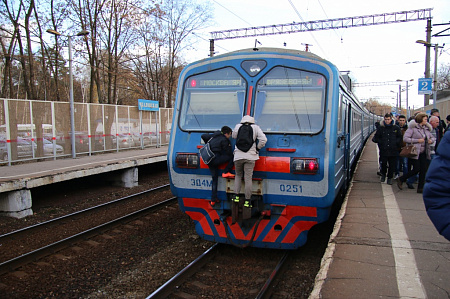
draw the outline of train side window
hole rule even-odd
[[[255,118],[262,130],[266,132],[301,133],[315,134],[321,131],[324,123],[324,114],[326,82],[326,78],[322,75],[301,70],[278,66],[272,69],[263,77],[258,82],[256,89],[255,112]]]
[[[184,83],[183,96],[181,102],[181,108],[179,124],[180,128],[184,130],[208,131],[217,129],[224,125],[233,126],[241,120],[245,99],[246,81],[235,69],[228,67],[188,77]]]
[[[339,98],[338,117],[337,129],[337,133],[340,134],[342,133],[342,113],[343,113],[342,109],[343,105],[342,104],[343,98],[343,94],[341,94]]]

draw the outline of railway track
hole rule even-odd
[[[0,266],[0,275],[11,271],[26,264],[54,253],[75,243],[106,231],[121,223],[128,222],[147,213],[158,209],[175,201],[174,197],[165,200],[149,206],[141,207],[139,204],[135,205],[129,203],[140,199],[148,194],[162,191],[168,189],[168,185],[164,185],[121,198],[83,210],[60,217],[41,223],[1,235],[0,236],[0,244],[6,248],[14,243],[17,249],[15,256],[11,257],[11,249],[9,256],[2,256]],[[20,245],[22,241],[29,240],[33,240],[35,235],[44,231],[50,238],[43,240],[36,240],[30,244],[28,242],[26,246]],[[115,213],[112,217],[105,216],[112,207],[118,205],[127,206],[119,216]],[[86,217],[93,217],[98,218],[98,224],[94,226],[86,227],[82,225]],[[61,234],[54,231],[64,232]]]
[[[217,276],[216,284],[209,284],[202,278],[211,276],[211,269],[219,268],[229,259],[238,258],[235,265],[226,265],[232,267],[231,271],[243,271],[240,265],[245,264],[246,256],[240,256],[236,257],[235,253],[237,249],[230,246],[216,243],[191,263],[175,275],[159,288],[146,298],[164,298],[173,296],[183,298],[192,298],[202,296],[208,297],[212,293],[224,295],[224,288],[231,290],[237,285],[227,286],[221,276]],[[292,251],[270,251],[270,255],[274,257],[278,257],[278,262],[274,263],[275,259],[263,262],[261,266],[261,260],[256,259],[251,261],[252,265],[246,264],[245,268],[250,269],[253,267],[258,270],[251,276],[247,275],[246,280],[238,282],[243,285],[247,284],[249,288],[247,293],[254,294],[253,298],[270,298],[276,279],[283,270]],[[244,289],[239,296],[246,299],[245,290]],[[229,256],[221,256],[225,251]],[[235,292],[240,292],[239,287]],[[255,250],[261,252],[265,250]],[[231,270],[227,268],[227,273]]]

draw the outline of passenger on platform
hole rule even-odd
[[[450,130],[450,115],[447,115],[446,119],[447,125],[445,131],[446,132]]]
[[[431,133],[432,127],[427,121],[428,117],[425,113],[420,113],[416,115],[414,122],[413,120],[408,124],[408,128],[403,137],[403,140],[408,144],[413,144],[416,148],[419,155],[408,160],[408,163],[412,164],[412,169],[408,171],[408,173],[403,175],[397,179],[397,185],[400,190],[402,190],[402,184],[409,178],[419,173],[419,179],[417,193],[422,193],[425,181],[425,177],[431,157],[430,156],[431,153],[430,146],[435,140]]]
[[[435,138],[435,142],[434,143],[430,145],[431,155],[430,153],[431,159],[431,160],[434,158],[435,154],[441,139],[442,137],[439,128],[438,128],[440,120],[439,119],[437,116],[431,116],[429,122],[432,127],[432,131],[431,132],[434,138]]]
[[[236,139],[237,138],[240,127],[246,124],[250,124],[253,134],[253,143],[250,149],[246,152],[239,149],[237,145],[235,146],[234,155],[235,173],[236,171],[235,182],[235,197],[232,199],[234,203],[239,203],[240,200],[239,195],[241,188],[241,181],[244,177],[245,187],[245,197],[244,208],[251,208],[252,206],[251,200],[252,190],[252,180],[255,163],[259,158],[259,150],[265,146],[267,139],[259,126],[255,124],[255,120],[251,115],[246,115],[242,118],[241,122],[236,125],[232,133],[232,137]]]
[[[378,165],[377,175],[380,176],[381,176],[381,157],[380,152],[379,145],[377,145],[378,150],[378,154],[379,158]],[[377,131],[380,125],[380,122],[378,121],[376,121],[375,124],[375,128]],[[372,139],[373,142],[375,138],[375,135]]]
[[[431,116],[435,116],[439,118],[439,122],[438,129],[440,136],[439,135],[440,139],[441,139],[444,133],[445,128],[446,130],[446,125],[444,121],[442,119],[441,121],[439,110],[435,108],[432,108],[430,114],[431,114],[430,117],[431,120]]]
[[[397,125],[393,124],[392,114],[388,113],[384,115],[384,120],[380,122],[380,125],[376,132],[374,138],[371,140],[378,144],[380,152],[381,162],[381,176],[380,181],[383,182],[386,180],[386,172],[387,174],[387,184],[392,185],[392,181],[393,175],[396,171],[397,159],[402,142],[402,136],[401,129]]]
[[[206,143],[211,139],[210,146],[212,151],[215,155],[214,159],[208,164],[209,169],[212,176],[212,186],[211,205],[214,206],[215,204],[220,202],[217,193],[219,171],[219,167],[221,164],[228,163],[224,170],[224,173],[229,173],[233,166],[233,154],[231,144],[229,139],[232,134],[232,129],[227,126],[222,126],[221,131],[217,131],[211,134],[204,134],[201,136],[202,140]]]
[[[398,179],[400,171],[404,174],[408,172],[408,162],[407,164],[408,159],[409,158],[405,157],[398,156],[397,161],[397,166],[395,174],[394,179]],[[408,127],[407,122],[406,124],[406,119],[405,115],[399,115],[398,120],[398,125],[401,130],[402,136],[402,140],[403,140],[403,136],[406,131]],[[402,142],[402,147],[403,147],[407,144],[403,141]]]
[[[428,216],[440,234],[450,241],[450,134],[445,134],[441,142],[435,158],[431,162],[426,178],[426,183],[423,192],[423,198]]]

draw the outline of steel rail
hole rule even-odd
[[[106,231],[122,222],[133,219],[141,214],[157,209],[176,200],[176,196],[156,204],[134,212],[97,226],[69,237],[53,243],[4,262],[0,264],[0,275],[11,271],[21,266],[54,253],[69,246],[74,243],[81,241],[98,234],[103,231]]]
[[[33,225],[20,229],[1,235],[0,236],[0,244],[3,238],[7,237],[11,237],[13,235],[27,231],[28,232],[33,230],[37,228],[40,228],[45,225],[75,216],[79,215],[83,213],[97,209],[103,207],[128,199],[135,197],[164,188],[171,186],[166,184],[134,194],[130,195],[111,201],[95,206],[85,209],[72,213],[56,218]]]
[[[210,260],[214,257],[220,245],[219,243],[216,243],[183,269],[174,276],[155,291],[146,298],[165,298],[172,294],[174,289],[185,281],[194,274]]]
[[[282,272],[287,260],[289,257],[291,253],[291,251],[286,251],[282,258],[279,261],[277,265],[260,291],[256,297],[257,299],[268,298],[271,296],[274,284],[278,275]]]

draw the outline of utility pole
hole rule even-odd
[[[430,78],[430,48],[428,45],[426,48],[425,68],[425,78]],[[432,28],[431,19],[428,19],[427,21],[426,36],[426,42],[429,44],[431,44],[431,32]],[[424,97],[424,107],[428,105],[429,105],[430,96],[429,94],[425,94]]]

